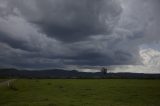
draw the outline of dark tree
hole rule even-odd
[[[104,67],[101,69],[101,73],[105,76],[106,75],[108,70],[106,70],[108,69]]]

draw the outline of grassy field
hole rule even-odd
[[[81,79],[81,80],[76,79],[72,80],[38,80],[24,80],[20,79],[22,80],[16,80],[13,85],[13,87],[17,89],[8,88],[7,86],[1,86],[0,89],[0,106],[160,106],[160,80],[122,80],[118,79],[90,80],[85,80]]]
[[[0,79],[0,82],[6,81],[8,79]]]
[[[0,82],[5,81],[2,79],[0,79]]]

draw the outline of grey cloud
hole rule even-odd
[[[0,53],[0,60],[3,60],[1,61],[0,62],[1,67],[7,67],[24,68],[47,68],[60,67],[64,67],[64,65],[59,58],[52,59],[51,57],[51,59],[44,53],[40,54],[42,53],[34,52],[26,51],[19,49],[13,48],[8,45],[4,43],[0,43],[1,52]]]
[[[159,31],[160,26],[159,22],[159,0],[133,0],[135,1],[127,0],[122,0],[121,5],[118,0],[0,0],[0,60],[1,58],[0,66],[12,66],[29,68],[60,67],[64,67],[68,65],[78,65],[82,66],[84,65],[91,66],[118,65],[137,64],[141,64],[141,58],[139,55],[139,48],[142,44],[155,42],[160,40],[159,35]]]
[[[139,43],[139,45],[145,43],[152,43],[160,40],[160,36],[158,36],[160,29],[159,30],[160,23],[159,18],[160,20],[159,7],[160,3],[159,0],[136,0],[132,1],[124,0],[123,1],[126,6],[124,6],[122,17],[120,21],[120,27],[124,29],[129,31],[132,34],[129,36],[132,40],[133,39],[137,42],[135,43]]]
[[[48,36],[53,37],[59,40],[67,42],[74,41],[78,41],[86,39],[89,36],[100,34],[108,34],[112,31],[118,20],[121,12],[121,8],[117,1],[115,0],[80,0],[82,1],[76,0],[44,0],[30,0],[26,2],[27,1],[21,0],[16,0],[19,2],[14,2],[14,4],[18,7],[22,14],[23,15],[30,21],[39,26]],[[33,8],[28,8],[28,6],[35,7]]]

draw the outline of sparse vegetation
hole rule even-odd
[[[47,79],[45,80],[16,80],[13,84],[9,90],[6,86],[1,86],[0,89],[0,106],[160,106],[160,91],[159,93],[160,87],[160,80],[131,80],[109,79],[86,80],[82,79],[58,80],[52,80]],[[15,93],[15,88],[17,89]]]

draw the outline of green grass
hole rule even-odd
[[[1,82],[8,80],[9,79],[0,79],[0,83]]]
[[[125,80],[115,79],[109,80],[111,79],[97,80],[81,80],[72,79],[68,80],[16,80],[13,85],[17,90],[11,89],[4,86],[0,88],[0,106],[160,106],[160,80]]]
[[[0,79],[0,82],[5,81],[2,79]]]

